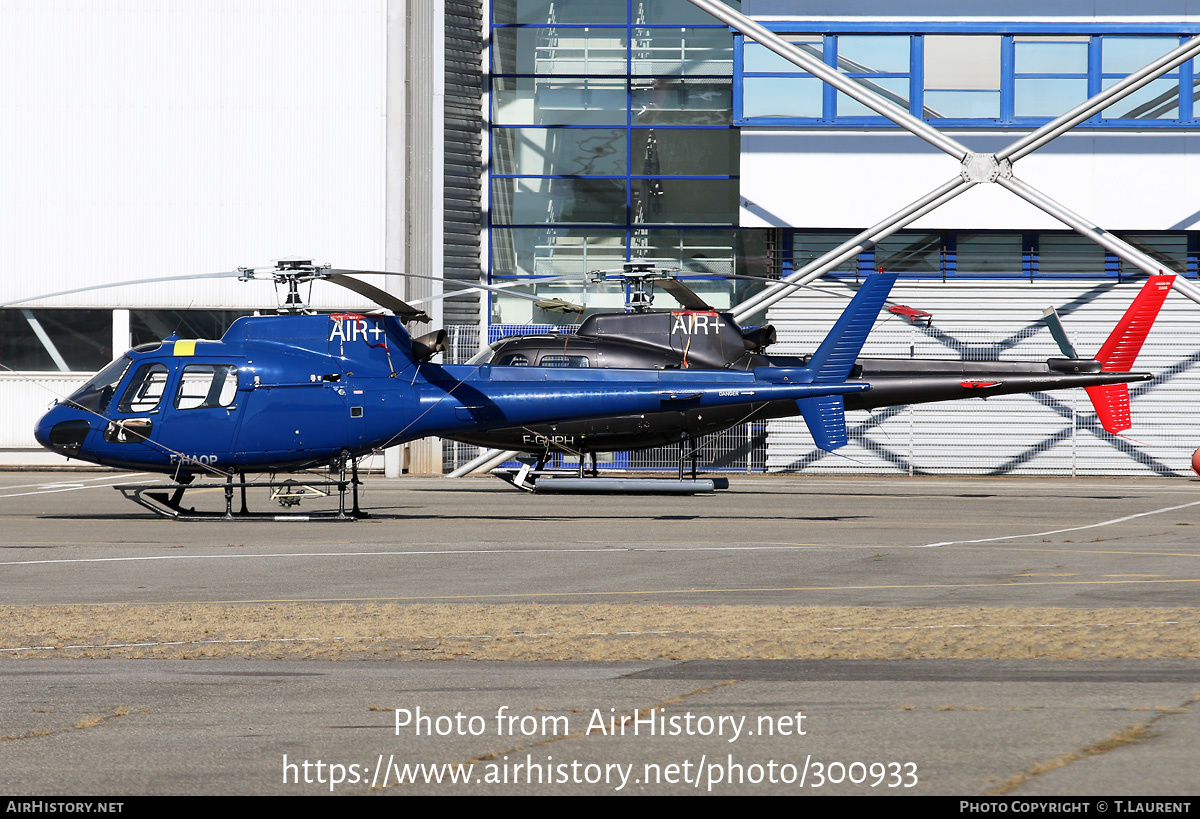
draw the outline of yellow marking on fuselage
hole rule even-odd
[[[177,340],[174,344],[174,350],[173,354],[178,357],[187,356],[194,356],[197,340],[192,339],[190,340]]]

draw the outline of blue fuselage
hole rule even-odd
[[[126,353],[68,399],[53,406],[39,422],[34,433],[41,444],[66,456],[109,466],[174,473],[293,469],[332,461],[343,454],[354,456],[428,435],[449,436],[467,431],[678,409],[717,407],[854,392],[865,388],[858,384],[810,384],[813,373],[803,368],[751,372],[682,370],[592,370],[489,366],[443,366],[415,361],[411,339],[397,319],[338,314],[240,318],[219,341],[170,340]]]

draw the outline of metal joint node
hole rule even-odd
[[[1007,159],[997,160],[995,153],[969,153],[962,159],[962,169],[959,174],[964,181],[977,183],[994,182],[1001,178],[1010,178],[1012,174],[1011,162]]]

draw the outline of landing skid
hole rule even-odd
[[[587,453],[591,461],[591,477],[586,476],[584,453],[578,453],[579,465],[577,470],[545,469],[552,450],[548,447],[535,464],[526,463],[518,469],[493,469],[491,473],[517,488],[525,491],[546,494],[656,494],[691,495],[729,489],[728,478],[697,478],[699,447],[696,439],[686,434],[679,442],[679,460],[677,479],[660,478],[599,477],[596,452]],[[690,460],[690,479],[685,477],[685,465]]]
[[[728,489],[729,483],[728,478],[655,478],[579,477],[575,470],[538,470],[525,467],[519,469],[493,469],[492,474],[519,489],[540,494],[669,494],[690,495]]]
[[[219,521],[242,520],[267,521],[303,521],[316,520],[351,521],[370,516],[359,508],[358,488],[361,483],[355,467],[351,477],[342,476],[335,480],[307,481],[301,482],[296,480],[246,481],[244,475],[239,475],[240,480],[236,484],[231,473],[224,483],[198,481],[187,483],[118,485],[114,487],[130,500],[162,517],[184,521]],[[310,497],[338,495],[338,509],[302,513],[250,512],[247,506],[246,491],[252,488],[266,488],[271,490],[273,499]],[[208,512],[184,507],[182,502],[185,491],[223,489],[225,498],[225,512]],[[240,508],[235,511],[234,504],[235,489],[240,493]],[[346,491],[351,493],[351,509],[346,509]]]

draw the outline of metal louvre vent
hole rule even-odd
[[[817,450],[800,418],[771,421],[768,425],[768,471],[860,474],[1086,475],[1189,475],[1189,458],[1197,443],[1190,421],[1194,392],[1200,385],[1200,354],[1171,342],[1190,333],[1192,305],[1181,299],[1168,299],[1133,369],[1153,373],[1156,380],[1130,386],[1134,427],[1121,438],[1104,432],[1084,391],[1079,389],[848,412],[849,444],[832,454]],[[1096,353],[1137,292],[1140,283],[1093,282],[1067,284],[971,282],[901,282],[891,295],[893,301],[933,312],[932,328],[911,327],[897,316],[879,319],[864,348],[863,357],[1041,361],[1061,354],[1040,318],[1042,309],[1055,304],[1079,352],[1087,358]],[[780,303],[769,312],[781,341],[770,349],[775,355],[811,353],[846,302],[831,296],[808,293]]]
[[[444,275],[450,278],[478,282],[481,277],[480,260],[482,149],[481,135],[483,128],[481,112],[483,80],[482,69],[482,3],[478,0],[445,0],[445,32],[444,231]],[[479,294],[473,294],[445,300],[442,316],[446,324],[476,324],[479,317]]]

